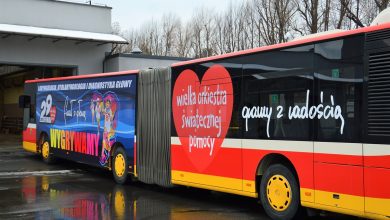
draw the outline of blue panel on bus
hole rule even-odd
[[[119,143],[125,148],[127,155],[130,159],[134,157],[134,146],[136,103],[136,75],[123,75],[118,76],[78,79],[56,81],[39,83],[38,86],[36,116],[38,124],[38,130],[39,134],[45,133],[50,142],[50,150],[54,155],[93,165],[103,166],[107,166],[112,147],[115,143]]]

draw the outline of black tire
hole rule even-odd
[[[128,176],[128,165],[127,156],[125,150],[121,147],[117,147],[119,148],[116,148],[112,158],[112,161],[111,166],[113,175],[116,182],[116,183],[120,184],[124,184],[127,180]],[[118,171],[120,170],[116,170],[116,164],[117,160],[121,160],[117,162],[121,164],[124,166],[124,170]],[[124,159],[122,162],[122,158]]]
[[[44,136],[41,143],[41,156],[43,161],[47,164],[53,164],[55,161],[55,159],[53,155],[50,150],[50,144],[49,140],[47,136]],[[47,153],[46,151],[47,148]]]
[[[300,192],[298,183],[297,179],[291,170],[285,166],[281,164],[274,164],[269,167],[266,171],[262,177],[260,187],[260,194],[259,196],[263,207],[268,216],[275,220],[288,220],[293,219],[298,216],[301,208],[300,205]],[[278,191],[272,192],[267,192],[267,187],[272,190],[271,186],[272,184],[276,185],[282,182],[282,192]],[[281,199],[282,203],[281,207],[274,204],[279,204],[275,201],[271,202],[272,201],[271,197],[277,198],[282,193],[282,197],[285,196],[286,200]],[[273,183],[271,182],[280,182],[278,183]],[[287,181],[287,184],[284,183]]]

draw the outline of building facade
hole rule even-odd
[[[0,132],[12,132],[19,129],[19,123],[22,116],[22,110],[18,108],[18,98],[23,92],[24,81],[29,79],[42,78],[83,74],[103,72],[103,64],[106,53],[110,53],[113,43],[127,43],[125,39],[111,34],[111,8],[107,6],[84,4],[53,0],[1,0],[0,6]]]
[[[174,57],[151,56],[140,54],[112,54],[112,48],[117,44],[128,44],[124,38],[112,34],[111,21],[112,8],[108,6],[57,0],[0,0],[0,132],[6,132],[17,133],[21,131],[21,123],[24,111],[18,107],[18,97],[23,94],[24,80],[96,73],[120,71],[132,69],[143,69],[168,66],[171,64],[185,59]]]

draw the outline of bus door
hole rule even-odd
[[[322,113],[317,117],[316,124],[316,135],[314,145],[314,171],[315,203],[335,208],[339,208],[362,214],[364,210],[363,160],[362,130],[361,123],[362,114],[361,109],[362,104],[363,72],[363,54],[362,39],[360,35],[348,38],[334,40],[315,44],[315,91],[316,96],[315,105],[321,107],[317,109]]]
[[[23,148],[27,151],[34,152],[32,153],[37,153],[38,149],[37,148],[37,135],[36,131],[35,110],[35,104],[36,84],[34,83],[25,83],[24,95],[20,96],[19,99],[19,107],[24,109],[23,110]]]

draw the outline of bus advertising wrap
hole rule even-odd
[[[92,165],[107,166],[113,144],[117,142],[121,142],[129,158],[133,158],[136,103],[136,75],[124,75],[126,76],[104,77],[87,79],[46,82],[38,84],[36,116],[39,126],[39,133],[45,133],[49,139],[51,151],[66,158],[72,157],[75,161],[82,161]]]

